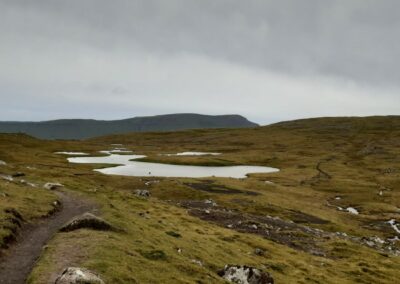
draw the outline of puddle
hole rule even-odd
[[[147,176],[170,177],[187,177],[191,178],[214,177],[246,178],[248,173],[269,173],[278,172],[279,169],[269,167],[257,166],[224,166],[218,167],[200,166],[178,165],[134,161],[135,159],[144,158],[144,155],[118,155],[113,150],[109,151],[101,151],[101,153],[108,154],[108,156],[98,157],[74,157],[68,158],[68,161],[72,163],[99,164],[106,164],[121,165],[119,166],[94,170],[104,174],[128,176]]]

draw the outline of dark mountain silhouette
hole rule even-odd
[[[137,117],[126,119],[109,121],[85,119],[66,119],[38,122],[0,122],[0,133],[24,133],[38,138],[49,139],[84,139],[104,135],[134,132],[165,131],[171,131],[189,129],[212,128],[235,128],[256,127],[258,125],[239,115],[221,115],[215,116],[195,114],[171,114],[167,115],[163,115],[143,117]]]

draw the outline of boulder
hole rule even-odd
[[[62,232],[67,232],[77,230],[83,228],[105,231],[107,231],[114,230],[113,226],[108,223],[108,222],[90,213],[85,213],[81,215],[74,218],[65,225],[59,230]]]
[[[44,188],[50,190],[54,190],[65,186],[61,185],[63,184],[57,183],[46,183],[44,186]]]
[[[231,265],[225,265],[224,269],[218,272],[219,277],[220,276],[229,282],[239,284],[273,284],[274,282],[273,278],[266,272],[264,272],[256,268],[251,267],[247,266]]]
[[[12,176],[3,174],[0,174],[0,178],[7,181],[12,182],[14,180]]]
[[[23,179],[21,179],[20,182],[21,184],[32,187],[37,187],[37,185],[33,183],[27,181]]]
[[[99,276],[92,272],[84,268],[70,267],[64,270],[61,276],[56,279],[55,284],[83,284],[81,283],[90,284],[104,284],[104,282]]]
[[[259,248],[255,248],[254,253],[259,256],[264,256],[265,255],[265,251],[263,249]]]
[[[135,191],[135,195],[139,197],[143,197],[146,198],[150,197],[151,193],[147,190],[143,190],[140,189],[136,190]]]

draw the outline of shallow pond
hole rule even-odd
[[[72,163],[99,164],[106,164],[121,165],[119,166],[94,170],[106,174],[128,176],[146,176],[169,177],[187,177],[191,178],[210,177],[221,177],[245,178],[248,173],[270,173],[279,171],[278,169],[269,167],[257,166],[222,166],[218,167],[202,166],[177,165],[134,161],[134,159],[144,158],[144,155],[125,155],[111,154],[107,156],[97,157],[76,157],[68,158],[68,161]]]

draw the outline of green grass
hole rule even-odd
[[[278,283],[395,283],[399,277],[400,257],[388,257],[376,251],[354,243],[337,239],[327,240],[320,244],[332,253],[333,257],[319,257],[281,245],[252,234],[239,233],[198,219],[187,214],[187,210],[174,205],[177,201],[213,199],[218,205],[249,214],[278,216],[286,220],[292,220],[297,212],[317,217],[328,222],[309,226],[333,232],[338,231],[357,236],[378,236],[382,238],[393,236],[394,230],[374,228],[365,225],[392,219],[400,220],[400,117],[371,117],[367,118],[326,118],[288,122],[254,129],[193,130],[170,133],[148,133],[117,135],[82,141],[41,141],[22,135],[0,135],[0,159],[10,163],[7,167],[0,167],[0,171],[6,173],[22,171],[27,174],[26,180],[38,182],[56,181],[65,184],[68,188],[96,201],[100,208],[101,216],[119,228],[124,228],[124,232],[102,232],[86,230],[58,234],[52,239],[32,272],[29,283],[45,283],[54,272],[59,273],[65,266],[74,265],[83,266],[98,272],[109,283],[223,283],[215,272],[227,263],[252,265],[269,271]],[[221,178],[213,178],[216,184],[241,190],[259,192],[258,196],[220,194],[194,190],[184,184],[196,182],[202,179],[174,178],[149,178],[108,176],[91,171],[99,165],[70,164],[61,155],[53,155],[55,151],[81,151],[93,153],[110,148],[112,143],[120,143],[137,154],[148,155],[146,161],[201,165],[212,165],[216,163],[261,165],[281,168],[280,172],[268,174],[255,174],[244,180]],[[13,197],[7,201],[0,197],[0,208],[15,207],[26,220],[33,220],[50,210],[54,195],[50,192],[39,189],[32,193],[20,185],[0,183],[0,191],[7,190]],[[157,154],[184,151],[222,152],[219,157],[164,157]],[[153,193],[149,201],[135,197],[133,190],[147,188]],[[351,215],[328,205],[357,207],[361,215]],[[318,177],[317,164],[321,162],[320,167],[331,178]],[[262,248],[266,252],[263,257],[253,254],[255,248]],[[150,179],[161,181],[146,187],[145,182]],[[381,196],[377,195],[382,187],[387,188]],[[335,196],[341,196],[342,200],[335,200]],[[267,179],[275,184],[266,184]]]
[[[10,240],[13,240],[22,221],[29,222],[33,222],[37,219],[44,217],[51,213],[54,209],[54,202],[58,199],[54,193],[44,189],[38,188],[34,188],[18,184],[11,183],[1,180],[0,181],[0,247],[6,246]],[[17,216],[9,211],[14,208],[14,212],[22,217],[22,220]]]

